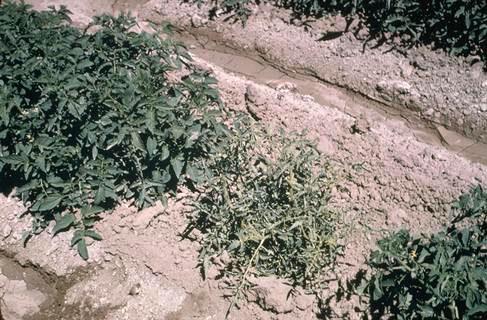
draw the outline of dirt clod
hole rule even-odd
[[[295,307],[291,293],[292,287],[283,283],[282,280],[272,277],[262,277],[258,278],[253,278],[248,280],[254,285],[247,295],[248,300],[256,303],[265,310],[268,310],[278,314],[291,312]]]

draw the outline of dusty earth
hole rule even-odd
[[[293,19],[291,12],[276,8],[266,3],[251,6],[252,14],[244,27],[241,23],[225,23],[229,15],[221,14],[213,20],[208,18],[209,6],[199,8],[188,0],[188,4],[178,0],[153,0],[139,6],[139,17],[153,21],[168,21],[186,32],[197,36],[205,46],[208,39],[213,40],[221,47],[233,48],[241,55],[261,58],[281,69],[312,77],[350,90],[400,110],[408,110],[418,117],[430,123],[432,127],[441,126],[458,131],[469,137],[479,141],[487,142],[487,73],[482,71],[483,64],[477,56],[463,59],[449,57],[441,52],[434,52],[425,47],[408,50],[396,50],[390,45],[379,45],[374,41],[363,42],[368,38],[367,30],[361,27],[358,20],[352,22],[348,27],[345,19],[338,17],[317,20],[307,19],[305,24],[298,19]],[[211,49],[212,42],[206,47]]]
[[[141,28],[146,17],[154,21],[170,20],[182,28],[216,30],[222,42],[231,40],[236,47],[246,42],[249,48],[240,58],[233,52],[221,52],[223,47],[214,37],[211,42],[199,33],[179,35],[188,41],[198,66],[212,71],[217,79],[222,98],[228,108],[247,112],[264,123],[281,125],[291,131],[307,129],[309,137],[317,141],[319,150],[334,166],[337,176],[331,204],[344,213],[345,253],[331,278],[342,280],[354,276],[377,239],[387,230],[409,228],[417,232],[430,232],[439,229],[448,218],[450,205],[456,197],[477,183],[487,185],[486,146],[442,127],[451,127],[485,143],[487,112],[478,111],[471,105],[485,103],[486,75],[463,62],[421,49],[408,52],[406,57],[395,52],[381,53],[385,48],[359,53],[359,41],[351,34],[324,42],[312,40],[319,27],[307,31],[286,21],[283,11],[256,7],[256,15],[244,30],[240,25],[208,21],[202,11],[195,17],[196,8],[176,1],[85,1],[81,2],[31,0],[37,9],[65,2],[74,13],[73,22],[83,26],[93,14],[130,9],[139,16]],[[122,203],[113,213],[106,213],[96,227],[105,240],[89,244],[90,259],[84,263],[69,246],[71,234],[65,233],[52,237],[49,230],[31,240],[24,249],[21,244],[22,231],[29,229],[29,216],[21,216],[25,209],[15,196],[0,195],[0,319],[223,319],[230,304],[228,285],[234,281],[221,274],[221,267],[229,257],[219,256],[207,279],[202,279],[197,263],[198,243],[180,236],[187,224],[188,203],[195,200],[190,192],[182,190],[179,197],[170,201],[167,209],[160,205],[138,212],[128,203]],[[317,299],[299,289],[294,290],[284,281],[270,277],[252,280],[256,287],[230,312],[229,319],[299,319],[344,318],[346,313],[353,319],[357,301],[331,301],[328,312],[318,306]],[[302,74],[312,75],[393,104],[397,110],[323,84]],[[249,59],[250,54],[257,51],[273,59],[271,64]],[[323,296],[332,296],[338,282],[332,281]],[[311,52],[327,46],[325,58]],[[294,47],[289,46],[289,33],[300,31],[292,37]],[[451,102],[444,104],[434,102],[445,97]],[[282,72],[294,68],[303,73]],[[406,103],[410,111],[397,107]],[[438,127],[422,120],[433,120]],[[414,105],[404,102],[414,98]],[[313,59],[324,59],[320,65]]]

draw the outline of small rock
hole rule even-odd
[[[0,273],[0,288],[2,288],[6,286],[9,280],[7,277]]]
[[[480,104],[479,107],[482,112],[487,112],[487,104]]]
[[[482,82],[481,86],[483,87],[481,88],[487,88],[487,80],[483,82]]]
[[[258,106],[265,104],[267,100],[263,93],[259,90],[257,86],[253,84],[249,84],[246,88],[245,98],[250,102]]]
[[[410,66],[412,65],[400,65],[401,75],[402,77],[407,78],[412,74],[413,70],[414,69]]]
[[[427,63],[424,57],[423,57],[419,55],[415,55],[417,56],[412,56],[410,59],[410,64],[416,68],[423,71],[427,71],[428,69]]]
[[[157,201],[155,206],[144,209],[137,213],[132,223],[134,228],[138,228],[141,229],[147,228],[152,220],[159,214],[163,212],[164,212],[164,207],[160,201]]]
[[[279,314],[291,312],[294,308],[294,304],[289,294],[293,287],[288,286],[278,279],[273,277],[260,277],[258,278],[252,278],[248,280],[255,285],[248,293],[248,300],[257,303],[262,308]]]
[[[303,311],[309,309],[313,304],[315,300],[315,298],[313,295],[299,294],[295,299],[296,307],[301,310]]]
[[[120,226],[116,225],[112,225],[112,230],[116,233],[118,234],[121,233],[122,229]]]
[[[281,91],[285,91],[296,92],[297,90],[297,88],[295,84],[290,82],[281,82],[283,83],[279,83],[276,87],[276,90]]]
[[[372,188],[372,189],[369,190],[369,195],[370,199],[378,201],[382,199],[381,198],[380,194],[377,190]]]
[[[470,65],[477,64],[475,63],[481,62],[481,57],[477,55],[470,55],[472,56],[468,56],[465,61]]]
[[[207,279],[215,279],[221,275],[222,273],[221,271],[215,264],[211,264],[208,268],[206,272],[205,277]]]
[[[208,23],[208,20],[203,18],[197,14],[196,14],[191,17],[191,23],[193,27],[198,28],[203,26]]]
[[[433,115],[435,111],[433,108],[429,108],[428,110],[424,112],[424,115],[428,117],[434,116]]]
[[[133,285],[129,291],[129,295],[131,296],[135,296],[140,294],[141,288],[141,287],[140,283],[135,283],[137,284]]]
[[[404,203],[408,203],[412,200],[411,199],[408,193],[403,193],[401,196],[402,199]]]
[[[336,15],[330,19],[334,20],[333,21],[332,25],[336,31],[340,31],[343,32],[346,30],[347,26],[347,19],[344,17],[340,15]]]
[[[408,222],[408,217],[407,213],[403,210],[399,208],[394,208],[396,209],[389,210],[387,214],[387,224],[392,226],[394,227],[398,227],[402,226],[406,223]]]
[[[471,79],[476,80],[480,78],[481,77],[483,73],[484,63],[482,62],[477,62],[472,65],[469,71],[469,75]]]
[[[404,81],[400,80],[384,80],[380,82],[376,85],[376,89],[380,92],[382,92],[391,95],[403,94],[407,94],[411,93],[412,86],[408,83]]]
[[[364,26],[363,26],[358,30],[359,31],[355,33],[355,37],[359,40],[367,40],[365,39],[369,38],[370,33],[368,28]]]
[[[255,84],[249,84],[246,89],[245,97],[246,101],[246,109],[254,119],[258,120],[262,119],[262,114],[266,114],[265,113],[267,109],[266,105],[268,101],[267,97],[264,91],[259,89]]]
[[[350,132],[353,134],[363,134],[368,132],[369,130],[370,132],[370,123],[364,118],[358,118],[360,119],[356,119],[350,129]]]
[[[217,24],[215,27],[215,32],[219,33],[223,32],[223,28],[221,24]]]
[[[392,84],[393,88],[402,94],[406,94],[410,93],[411,89],[411,85],[409,83],[402,81],[393,81]]]
[[[7,288],[0,299],[0,307],[3,319],[8,320],[12,320],[23,319],[40,311],[40,305],[46,300],[46,296],[41,292],[37,290],[28,288],[26,283],[22,280],[10,280],[5,287]]]
[[[437,133],[438,132],[439,136],[443,143],[451,147],[459,147],[462,149],[466,148],[467,146],[471,145],[471,140],[456,132],[451,130],[449,130],[442,126],[437,125],[436,128]]]
[[[333,144],[328,137],[322,136],[320,136],[319,139],[317,146],[317,150],[321,153],[325,155],[330,155],[334,154],[335,150],[335,148]]]
[[[2,231],[2,235],[3,239],[4,239],[8,238],[11,234],[12,233],[12,229],[9,224],[5,225]]]
[[[271,80],[266,83],[268,86],[279,91],[288,91],[295,92],[297,91],[297,87],[296,84],[287,81]]]

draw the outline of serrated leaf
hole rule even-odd
[[[88,260],[89,257],[86,242],[84,238],[82,239],[80,239],[77,243],[77,249],[80,256],[82,258],[85,260]]]
[[[44,156],[40,156],[35,160],[35,164],[45,173],[47,173],[46,168],[45,162],[45,158]]]
[[[303,221],[301,220],[294,222],[289,229],[289,231],[291,231],[296,228],[302,225],[303,223]]]
[[[161,148],[159,159],[162,161],[163,161],[169,158],[170,154],[169,147],[168,149],[167,145],[163,145]]]
[[[77,64],[77,68],[80,69],[85,69],[94,65],[95,64],[87,59],[86,59],[82,61]]]
[[[38,207],[37,211],[46,211],[51,210],[58,206],[61,202],[64,196],[60,195],[55,195],[53,196],[48,196],[38,201]]]
[[[468,309],[467,316],[471,316],[476,315],[480,313],[481,314],[487,314],[487,304],[480,304],[476,306],[469,310]]]
[[[149,154],[150,155],[154,155],[156,153],[157,149],[157,144],[155,140],[150,137],[147,140],[147,150]]]
[[[98,149],[96,145],[93,145],[92,150],[92,159],[95,160],[97,159],[98,153]]]
[[[177,158],[174,158],[170,160],[170,161],[172,168],[177,179],[179,179],[182,173],[182,171],[184,167],[184,162]]]
[[[204,179],[204,171],[195,167],[195,166],[188,164],[186,169],[186,173],[193,182],[197,183],[201,183]]]
[[[137,132],[131,132],[131,140],[133,145],[138,149],[144,152],[146,151],[144,145],[140,136]]]
[[[71,240],[71,247],[72,247],[78,243],[82,238],[83,240],[84,234],[84,230],[76,230],[73,235],[73,236]]]
[[[85,230],[84,235],[98,241],[101,241],[103,239],[102,236],[95,232],[96,231],[90,230]]]
[[[105,209],[99,206],[85,206],[81,208],[81,215],[84,217],[90,217],[98,213],[100,213],[104,211]]]
[[[433,317],[435,314],[434,310],[431,306],[423,305],[419,305],[420,311],[421,309],[420,313],[422,317],[427,318]]]
[[[236,240],[235,240],[231,242],[227,249],[227,251],[231,252],[240,247],[240,241]]]
[[[95,194],[94,203],[95,204],[97,205],[102,203],[106,201],[106,189],[104,185],[100,185],[98,189]]]
[[[12,154],[14,155],[3,156],[5,157],[0,157],[0,161],[10,164],[14,164],[15,165],[19,164],[23,164],[29,160],[25,155],[18,155]]]
[[[75,217],[72,213],[68,213],[64,215],[60,218],[60,219],[56,221],[56,225],[53,227],[52,232],[53,236],[62,231],[65,231],[75,223]]]

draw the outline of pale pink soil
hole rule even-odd
[[[15,279],[0,266],[0,309],[5,320],[15,319],[15,314],[23,313],[24,319],[222,319],[230,302],[222,296],[231,293],[227,288],[232,279],[220,278],[220,266],[213,266],[208,280],[203,280],[197,266],[198,244],[180,236],[186,225],[186,213],[194,195],[183,189],[180,198],[170,200],[168,208],[158,206],[138,212],[129,204],[122,204],[111,214],[106,214],[97,227],[105,240],[89,245],[90,260],[84,263],[69,246],[70,233],[61,234],[53,238],[48,231],[32,239],[24,249],[20,244],[21,232],[30,226],[28,217],[17,219],[24,209],[17,199],[0,196],[0,250],[1,258],[36,271],[44,282],[31,282],[27,278]],[[418,233],[438,230],[448,218],[448,209],[455,198],[475,184],[487,184],[487,167],[469,161],[444,148],[419,141],[414,132],[402,122],[373,113],[356,115],[313,101],[310,97],[294,92],[293,85],[287,81],[274,82],[271,86],[263,85],[229,73],[196,57],[195,64],[213,72],[217,79],[222,98],[228,108],[248,112],[265,123],[282,125],[289,131],[306,129],[310,138],[316,139],[320,151],[333,165],[337,178],[332,201],[333,206],[344,213],[345,254],[333,277],[344,280],[364,266],[364,258],[385,229],[409,228]],[[232,311],[229,319],[316,319],[319,311],[315,299],[300,293],[287,299],[290,288],[277,278],[256,279],[257,287],[251,298]],[[85,23],[94,10],[113,10],[102,0],[73,4],[74,22]],[[336,303],[332,301],[336,319],[356,305],[356,301]],[[4,304],[20,293],[30,305]],[[19,282],[27,283],[25,289],[14,291],[8,289]],[[31,1],[41,7],[58,1]],[[331,295],[337,284],[335,280],[324,296]],[[224,264],[225,256],[218,259]]]

